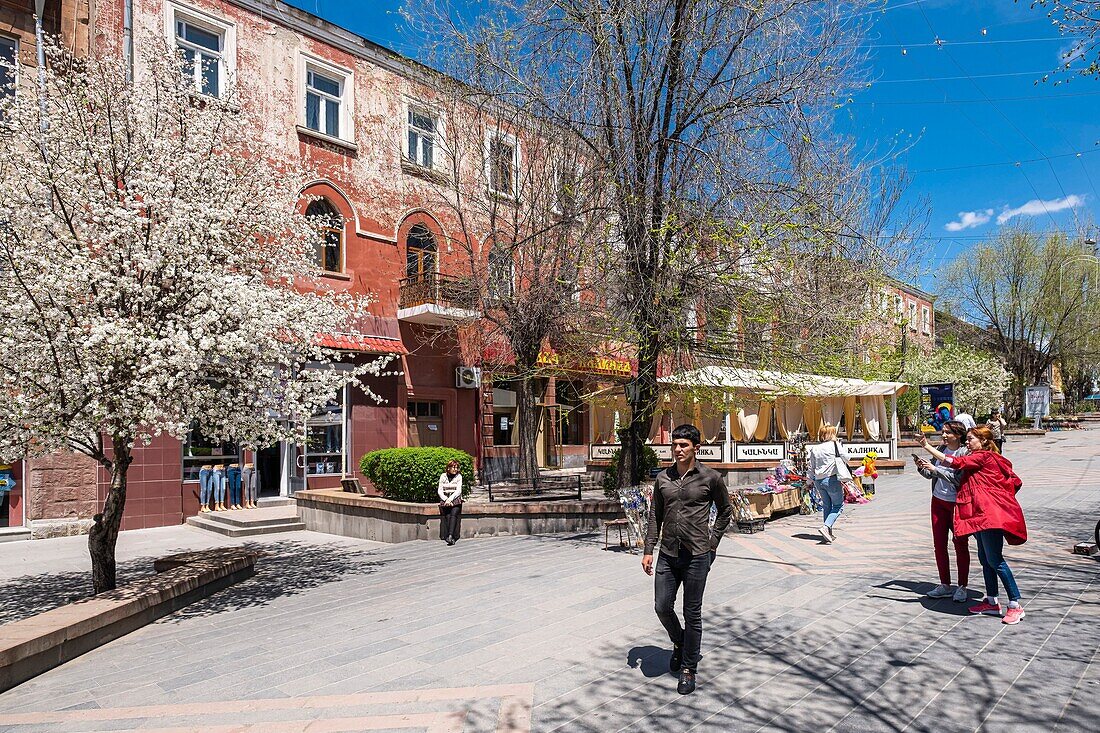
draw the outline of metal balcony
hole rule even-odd
[[[457,321],[477,319],[481,313],[476,309],[478,291],[471,279],[442,274],[426,273],[413,277],[407,277],[399,280],[398,320],[431,325],[443,325]]]

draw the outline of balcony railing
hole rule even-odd
[[[476,317],[478,289],[470,278],[452,276],[443,274],[426,273],[413,277],[407,277],[399,280],[399,317],[402,317],[400,311],[423,311],[425,306],[438,315],[450,315],[454,317]]]

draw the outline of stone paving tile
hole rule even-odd
[[[1072,433],[1008,445],[1026,485],[1020,495],[1032,532],[1031,542],[1006,551],[1024,593],[1029,616],[1018,628],[962,615],[960,606],[920,596],[936,581],[927,518],[928,483],[913,476],[887,477],[874,503],[846,509],[832,547],[813,539],[817,518],[793,516],[770,523],[765,534],[727,536],[708,583],[700,688],[695,696],[679,697],[667,668],[668,644],[652,611],[652,580],[641,574],[638,554],[604,550],[600,534],[467,540],[450,549],[437,541],[392,546],[301,532],[251,542],[274,552],[254,577],[0,695],[0,731],[133,730],[302,720],[345,717],[325,696],[417,693],[419,698],[343,709],[381,725],[389,715],[465,714],[465,731],[496,731],[506,717],[518,721],[511,731],[849,731],[1092,731],[1100,710],[1100,562],[1068,554],[1067,547],[1090,532],[1100,508],[1100,448],[1094,434]],[[87,564],[83,537],[0,546],[0,620],[28,579],[64,581],[43,588],[78,589]],[[119,558],[137,570],[157,554],[244,543],[182,527],[122,533]],[[9,724],[4,715],[99,707],[106,716],[128,706],[166,705],[193,702],[196,717],[166,717],[150,707],[123,719]],[[531,685],[519,698],[496,691],[516,681]],[[975,553],[971,585],[976,597],[982,582]],[[455,686],[477,688],[461,699],[446,697]],[[271,707],[289,696],[294,709]],[[35,603],[63,602],[42,593]],[[229,706],[204,714],[219,699]]]

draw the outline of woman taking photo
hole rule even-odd
[[[926,595],[931,598],[952,597],[953,601],[960,603],[968,600],[967,588],[970,562],[969,539],[955,532],[953,525],[957,491],[961,478],[961,471],[940,465],[938,461],[930,461],[914,456],[919,473],[932,481],[931,512],[931,524],[935,556],[940,583]],[[946,456],[958,456],[967,454],[967,449],[962,444],[966,436],[966,428],[962,423],[953,420],[945,423],[941,432],[943,440],[940,450]],[[951,587],[950,561],[948,554],[948,532],[953,535],[959,584],[952,594]],[[920,439],[922,446],[926,446],[927,439],[922,435]]]
[[[823,524],[818,530],[826,544],[830,544],[837,539],[832,529],[843,508],[845,498],[841,481],[852,479],[848,465],[849,457],[846,450],[837,438],[837,426],[826,424],[822,430],[822,442],[810,447],[808,451],[808,469],[823,505]]]
[[[446,466],[445,472],[441,474],[439,478],[437,491],[440,501],[441,525],[440,530],[441,538],[450,546],[456,543],[460,535],[460,529],[462,502],[462,477],[457,460],[451,460]]]
[[[1003,582],[1009,598],[1008,608],[1002,619],[1004,624],[1017,624],[1025,615],[1020,600],[1020,593],[1012,572],[1002,554],[1004,542],[1015,545],[1026,543],[1027,535],[1022,509],[1014,496],[1022,484],[1013,471],[1011,463],[999,454],[991,432],[987,427],[977,427],[968,431],[966,444],[970,455],[949,456],[925,443],[925,449],[946,466],[959,470],[962,476],[957,494],[954,519],[954,530],[961,536],[975,535],[986,588],[986,596],[983,602],[969,608],[971,613],[1002,616],[1002,608],[998,599],[998,578]]]

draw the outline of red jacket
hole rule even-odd
[[[980,450],[969,455],[948,457],[947,462],[954,468],[961,470],[962,476],[956,499],[953,529],[960,536],[966,536],[983,530],[1000,529],[1004,532],[1006,541],[1011,545],[1023,544],[1028,538],[1023,512],[1015,496],[1022,483],[1013,471],[1011,462],[1000,455],[988,450]]]

